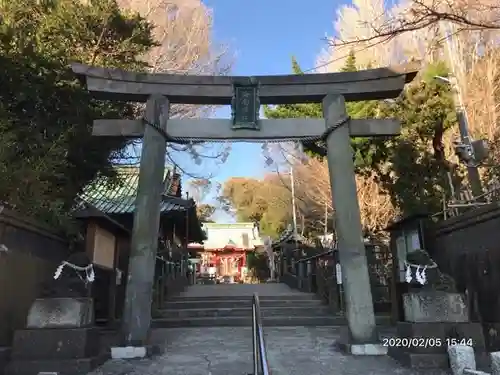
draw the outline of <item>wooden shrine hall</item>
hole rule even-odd
[[[80,196],[74,215],[85,223],[86,251],[96,267],[97,276],[93,286],[97,320],[105,323],[121,319],[128,271],[132,229],[139,175],[139,168],[132,166],[121,166],[117,168],[118,184],[109,185],[106,180],[97,179],[86,187]],[[196,213],[196,203],[191,199],[181,199],[182,190],[180,175],[171,168],[166,168],[164,174],[164,191],[162,195],[160,226],[158,233],[158,249],[156,260],[155,283],[166,273],[172,272],[174,268],[179,272],[181,266],[187,270],[187,244],[193,241],[202,242],[205,237]]]

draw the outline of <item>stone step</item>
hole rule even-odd
[[[154,319],[152,323],[152,328],[168,328],[191,327],[251,327],[252,321],[251,316],[234,316],[225,318],[215,317],[181,318],[172,318]],[[344,317],[324,316],[281,316],[277,317],[262,317],[264,327],[297,326],[333,326],[344,325],[345,321]]]
[[[218,307],[214,308],[208,308],[172,309],[167,309],[158,311],[159,316],[166,318],[208,317],[219,317],[242,316],[251,316],[252,312],[250,306],[246,307],[238,307],[222,308]],[[300,307],[296,306],[274,307],[261,307],[261,312],[263,317],[270,316],[319,316],[317,315],[329,316],[329,311],[326,306],[318,305],[320,306],[312,306]]]
[[[165,304],[165,310],[182,309],[192,309],[215,308],[232,308],[251,307],[251,300],[237,299],[228,299],[226,296],[226,299],[216,300],[188,300],[170,301]],[[289,300],[279,299],[277,300],[261,300],[260,304],[262,308],[273,307],[305,307],[316,308],[324,306],[320,300],[311,300],[307,299],[303,300]]]
[[[233,300],[251,301],[253,296],[247,295],[233,295],[211,296],[184,296],[180,295],[180,296],[173,297],[169,300],[173,302],[184,301],[215,301]],[[261,302],[264,301],[287,300],[291,301],[302,300],[317,300],[317,296],[312,293],[289,293],[291,294],[271,295],[259,295],[259,299]]]
[[[251,316],[246,317],[232,316],[223,318],[217,317],[178,318],[165,318],[153,319],[152,328],[169,328],[192,327],[251,327]],[[263,316],[262,319],[264,327],[308,326],[343,326],[347,324],[344,316],[330,316],[326,315],[324,316]],[[390,325],[390,318],[385,316],[381,316],[377,318],[377,325]]]

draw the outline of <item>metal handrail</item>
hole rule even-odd
[[[252,303],[252,328],[253,350],[253,375],[270,375],[267,357],[264,334],[263,333],[263,328],[261,316],[260,303],[259,298],[257,293],[254,293]]]

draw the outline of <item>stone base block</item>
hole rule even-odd
[[[447,354],[447,344],[452,342],[446,339],[453,338],[465,339],[467,344],[472,342],[472,345],[477,352],[483,352],[486,350],[484,337],[482,327],[480,323],[421,323],[397,322],[397,334],[393,341],[397,344],[402,339],[413,339],[411,349],[407,344],[405,350],[415,353],[438,353]],[[390,344],[388,346],[395,346]],[[405,345],[398,345],[404,347]]]
[[[111,359],[139,359],[152,357],[154,355],[161,354],[161,350],[160,347],[151,345],[152,346],[137,346],[111,347]]]
[[[92,325],[94,318],[94,310],[92,298],[42,298],[34,301],[29,311],[27,319],[27,328],[78,328]]]
[[[87,358],[92,358],[99,355],[100,343],[100,333],[98,328],[82,328],[66,329],[61,328],[57,329],[25,329],[15,331],[11,356],[13,360],[57,360]]]
[[[428,292],[408,293],[403,294],[403,302],[405,317],[405,321],[416,323],[436,322],[457,323],[459,322],[464,323],[469,321],[468,310],[462,295],[458,293],[454,293],[433,291]]]
[[[5,375],[37,375],[41,372],[55,373],[59,375],[86,375],[94,369],[104,363],[109,357],[107,356],[99,356],[99,357],[80,359],[58,360],[12,360],[7,366],[4,371]]]
[[[471,346],[463,345],[450,345],[448,348],[448,355],[450,364],[451,372],[455,375],[462,375],[465,369],[472,369],[476,370],[476,363],[474,350]]]

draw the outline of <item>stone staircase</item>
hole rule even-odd
[[[250,327],[252,315],[251,302],[251,296],[213,296],[209,297],[178,297],[168,302],[163,310],[158,311],[153,320],[153,328],[200,327],[215,327],[228,326],[237,327],[241,326]],[[270,296],[260,296],[261,312],[264,326],[269,327],[303,326],[307,327],[318,326],[340,326],[345,324],[345,318],[340,315],[335,315],[312,294],[304,293]],[[378,324],[384,324],[383,319]]]

